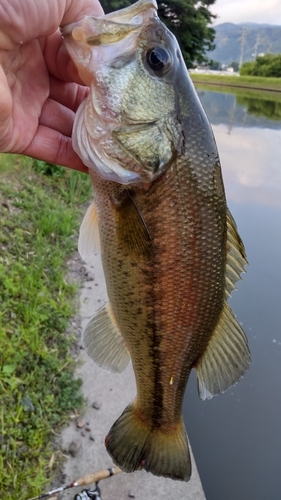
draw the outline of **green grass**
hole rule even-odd
[[[198,83],[214,85],[225,86],[241,87],[262,90],[281,92],[281,78],[269,78],[249,76],[235,76],[207,74],[191,73],[190,75],[194,83]]]
[[[240,99],[253,99],[271,101],[277,102],[281,103],[281,92],[263,91],[261,90],[244,88],[229,86],[214,85],[202,83],[195,83],[196,88],[199,90],[227,93],[236,95]]]
[[[75,309],[75,286],[66,281],[67,266],[66,261],[77,247],[77,233],[82,214],[82,204],[92,196],[90,182],[85,175],[19,156],[0,155],[0,217],[1,221],[0,242],[0,438],[1,445],[0,466],[0,485],[1,499],[25,500],[40,493],[48,485],[52,472],[48,464],[54,451],[52,443],[55,434],[68,419],[69,413],[82,405],[81,381],[73,378],[75,365],[70,353],[74,340],[74,333],[65,333]],[[60,459],[57,452],[55,463]]]

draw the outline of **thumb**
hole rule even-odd
[[[98,0],[68,0],[64,15],[61,22],[61,27],[74,22],[78,21],[87,15],[100,16],[104,14],[102,7]]]

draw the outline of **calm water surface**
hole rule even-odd
[[[205,492],[208,500],[281,500],[281,153],[281,102],[274,101],[274,98],[254,99],[229,94],[197,90],[213,128],[220,155],[228,203],[246,248],[249,264],[247,270],[229,302],[248,336],[252,359],[251,367],[239,384],[222,395],[204,402],[198,398],[194,374],[187,388],[184,405],[185,422]]]

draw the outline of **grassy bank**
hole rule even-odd
[[[40,493],[48,482],[53,464],[59,461],[59,455],[52,446],[52,440],[72,411],[81,405],[80,381],[73,378],[74,364],[70,352],[75,335],[65,333],[74,310],[75,286],[66,281],[67,266],[66,261],[77,247],[77,234],[81,216],[81,204],[90,198],[91,186],[85,175],[22,157],[0,155],[0,214],[1,220],[0,243],[0,391],[1,395],[0,428],[1,453],[0,460],[0,483],[1,499],[25,500]]]
[[[281,92],[281,78],[268,78],[248,76],[236,76],[205,74],[191,73],[191,77],[194,83],[203,84],[213,85],[223,87],[231,87],[248,89],[261,90],[269,92]]]
[[[281,92],[264,91],[260,90],[243,88],[228,86],[210,85],[202,83],[195,83],[196,89],[198,90],[216,92],[221,92],[225,94],[234,94],[237,98],[238,103],[244,100],[248,103],[253,100],[271,102],[277,103],[281,103]]]

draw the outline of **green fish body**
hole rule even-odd
[[[187,440],[182,415],[182,401],[191,369],[196,368],[200,398],[205,399],[223,392],[238,381],[248,367],[250,360],[247,339],[226,301],[247,262],[244,248],[233,219],[227,208],[218,154],[212,131],[190,79],[175,38],[157,17],[155,3],[141,0],[126,9],[98,18],[87,18],[64,32],[66,46],[85,82],[90,84],[90,94],[78,112],[73,134],[75,148],[89,169],[96,199],[88,211],[82,224],[79,245],[82,256],[94,252],[99,241],[109,300],[90,321],[84,333],[84,341],[89,355],[101,366],[114,372],[123,371],[131,357],[136,379],[137,396],[111,428],[105,440],[107,449],[113,460],[123,471],[130,472],[142,468],[156,475],[188,481],[192,472]]]

